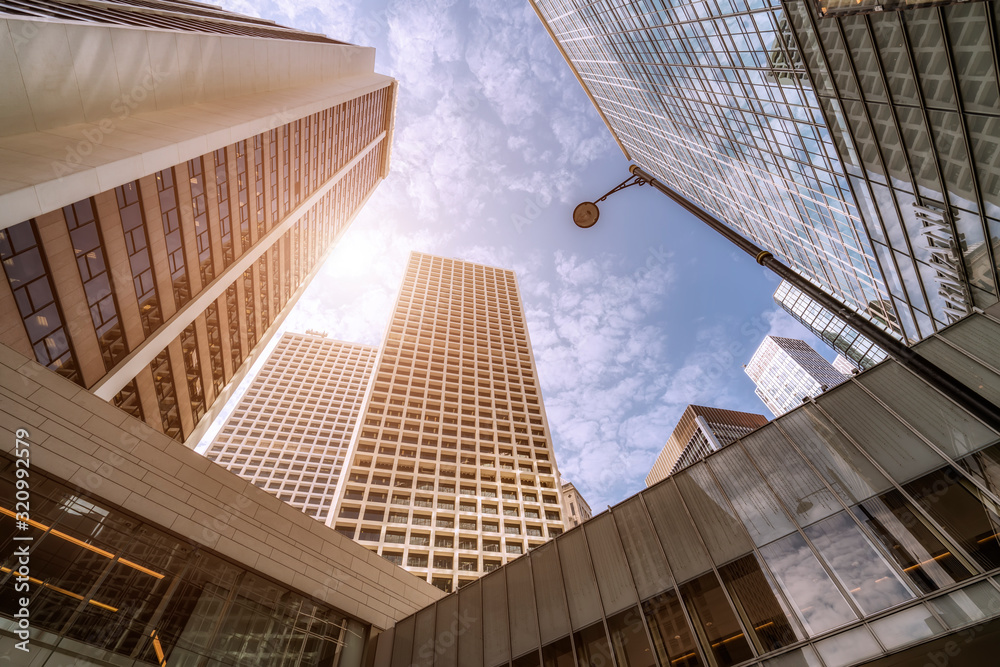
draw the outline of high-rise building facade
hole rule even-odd
[[[561,667],[565,665],[652,667],[869,667],[941,665],[971,667],[995,664],[1000,628],[1000,434],[891,360],[859,375],[578,526],[538,549],[406,618],[379,636],[374,667],[433,664],[466,667]],[[996,353],[1000,319],[977,313],[918,345],[942,350],[942,364],[1000,409],[1000,367]],[[462,619],[461,631],[448,635],[453,618]]]
[[[386,332],[338,490],[336,512],[327,519],[328,525],[446,591],[468,582],[537,546],[563,531],[559,476],[515,275],[513,271],[413,252]]]
[[[775,0],[761,3],[727,2],[618,3],[612,7],[590,0],[531,0],[539,16],[625,154],[678,193],[775,254],[861,312],[889,296],[831,136],[781,4]]]
[[[588,520],[592,517],[592,512],[589,505],[574,485],[570,482],[564,482],[561,487],[565,523],[567,528],[576,526]]]
[[[803,59],[847,174],[866,229],[883,272],[900,325],[909,339],[920,339],[972,311],[997,303],[1000,263],[1000,82],[998,78],[997,2],[945,3],[920,2],[836,2],[799,0],[788,4],[790,22],[801,46]]]
[[[606,4],[589,0],[533,0],[534,7],[626,155],[692,202],[744,233],[857,310],[913,342],[978,308],[997,303],[1000,262],[1000,85],[995,1],[965,3],[801,0],[709,3],[694,2]]]
[[[0,114],[0,252],[5,276],[0,282],[0,310],[12,314],[0,328],[0,341],[193,447],[320,266],[326,254],[388,170],[395,94],[395,80],[373,72],[374,51],[189,2],[107,3],[98,8],[70,3],[27,3],[2,19],[4,33],[12,36],[0,78],[6,101]]]
[[[808,398],[816,396],[846,380],[847,376],[837,370],[804,341],[767,335],[745,367],[745,372],[756,384],[755,392],[773,414],[778,416],[796,407]]]
[[[847,376],[857,373],[858,369],[852,362],[842,355],[838,354],[832,363],[833,368],[844,375]]]
[[[871,367],[887,358],[887,354],[868,338],[846,323],[842,318],[820,305],[814,300],[786,281],[782,281],[772,298],[788,313],[850,362],[853,368],[863,370]]]
[[[378,350],[374,347],[328,339],[320,335],[285,332],[205,453],[209,458],[316,519],[324,522],[332,508],[337,484]]]
[[[769,420],[763,415],[695,405],[688,405],[657,458],[645,480],[646,487],[651,486],[665,478],[727,445],[731,442],[767,424]]]

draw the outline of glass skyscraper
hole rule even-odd
[[[616,3],[586,0],[532,0],[538,14],[627,157],[691,201],[736,228],[862,313],[913,342],[997,300],[1000,241],[1000,82],[998,78],[997,2],[944,3],[805,0],[729,0]]]
[[[997,281],[1000,264],[1000,82],[998,78],[998,11],[996,2],[941,3],[907,2],[905,11],[888,11],[899,3],[799,1],[786,3],[808,71],[830,128],[902,328],[909,339],[921,339],[972,311],[973,307],[985,308],[998,301]]]
[[[873,303],[882,304],[888,295],[837,152],[793,37],[787,16],[778,1],[661,2],[611,3],[570,0],[533,0],[534,6],[627,157],[635,161],[680,194],[732,226],[862,312]]]

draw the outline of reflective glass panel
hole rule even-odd
[[[806,528],[805,532],[821,555],[865,614],[871,614],[906,601],[914,597],[884,559],[872,546],[845,511]]]
[[[949,627],[956,628],[1000,614],[1000,593],[987,581],[983,581],[941,597],[936,598],[930,602],[934,608]]]
[[[711,567],[709,557],[685,510],[673,480],[668,478],[643,493],[649,514],[666,555],[674,577],[679,580],[684,580],[705,572]]]
[[[618,665],[625,667],[657,667],[655,662],[646,635],[641,612],[635,607],[607,619],[608,629],[610,635],[612,648]]]
[[[785,602],[772,586],[757,561],[755,555],[751,554],[719,568],[719,572],[746,627],[752,629],[754,643],[760,653],[767,653],[788,645],[804,637],[794,622],[790,620],[791,614]]]
[[[724,563],[750,551],[752,547],[742,523],[715,482],[706,466],[702,464],[697,464],[673,476],[687,505],[687,508],[715,563]]]
[[[794,533],[771,544],[761,548],[760,552],[781,588],[810,635],[818,634],[857,619],[855,614],[800,534]]]
[[[881,642],[886,649],[892,649],[902,646],[943,633],[945,629],[927,608],[922,605],[918,605],[871,622],[871,627],[875,635]]]
[[[1000,546],[998,542],[998,527],[1000,523],[996,507],[981,494],[970,482],[950,466],[922,477],[904,486],[922,508],[986,570],[1000,566]]]
[[[814,645],[828,667],[845,667],[883,652],[867,628],[862,626],[820,641]]]
[[[764,661],[764,667],[822,667],[821,661],[817,656],[813,648],[807,645],[799,649],[770,660]]]
[[[543,667],[573,667],[574,664],[572,646],[569,636],[564,638],[542,648],[543,661]]]
[[[795,530],[794,525],[765,481],[738,445],[725,448],[706,460],[750,534],[757,545],[765,544]]]
[[[997,434],[940,394],[895,363],[881,365],[859,377],[857,381],[867,387],[898,415],[948,455],[957,458],[997,440]]]
[[[890,488],[891,482],[846,438],[813,405],[807,405],[784,416],[779,425],[829,485],[843,497],[857,502]]]
[[[668,591],[643,603],[643,609],[657,655],[662,665],[670,665],[680,667],[699,667],[703,664],[696,649],[692,633],[676,594],[672,591]]]
[[[610,647],[605,631],[603,622],[599,622],[580,631],[574,635],[577,652],[578,663],[579,667],[589,667],[593,665],[613,665]]]
[[[826,393],[819,404],[841,428],[891,476],[898,481],[906,481],[944,464],[944,460],[916,435],[855,385],[843,385]]]
[[[958,461],[959,466],[979,480],[988,489],[1000,498],[1000,445],[994,445],[966,457]]]
[[[715,574],[709,573],[680,586],[681,595],[693,622],[699,626],[709,645],[705,648],[707,652],[711,652],[720,667],[728,667],[753,657],[753,652]]]
[[[852,509],[855,516],[875,537],[885,547],[885,551],[918,590],[927,593],[971,577],[971,572],[939,538],[936,532],[920,514],[916,512],[898,491],[894,490],[877,498],[873,498]]]
[[[750,456],[791,515],[803,525],[819,520],[843,509],[833,495],[788,442],[778,429],[774,428],[758,430],[741,441]]]

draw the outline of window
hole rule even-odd
[[[84,199],[70,206],[63,207],[63,211],[73,246],[77,264],[106,370],[110,370],[127,355],[128,351],[120,323],[117,304],[105,257],[102,238],[91,199]]]
[[[183,439],[172,370],[168,353],[165,348],[154,359],[150,365],[161,418],[162,429],[165,434],[179,441]]]
[[[233,262],[235,258],[234,243],[232,231],[230,212],[226,148],[220,148],[213,152],[216,181],[217,196],[219,215],[219,227],[221,235],[224,267],[228,268]]]
[[[180,339],[192,416],[195,423],[199,422],[206,412],[206,402],[202,382],[200,362],[195,326],[193,322],[181,332]]]
[[[79,384],[83,384],[62,320],[48,273],[37,238],[33,219],[0,231],[0,257],[29,339],[38,362]]]
[[[169,168],[156,173],[155,177],[164,236],[166,244],[167,258],[175,305],[178,310],[191,299],[191,291],[185,262],[183,238],[180,227],[180,220],[173,168]]]
[[[143,215],[139,199],[139,191],[138,180],[115,188],[116,197],[123,228],[136,296],[145,335],[149,337],[162,323],[162,317],[156,290]]]

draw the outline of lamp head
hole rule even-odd
[[[573,220],[576,225],[581,228],[588,228],[593,226],[598,221],[600,214],[598,207],[594,202],[583,202],[574,209],[573,216]]]

